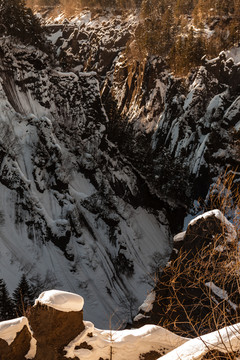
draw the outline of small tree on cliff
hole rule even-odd
[[[10,297],[7,289],[6,284],[1,278],[0,280],[0,321],[8,320],[13,318],[15,314],[14,313],[14,308],[13,303]]]
[[[9,35],[14,36],[18,38],[25,43],[36,45],[40,45],[43,39],[43,31],[40,24],[39,20],[34,15],[31,9],[27,8],[25,0],[0,0],[0,36],[5,35]]]
[[[32,289],[27,280],[25,274],[23,274],[18,285],[13,294],[13,299],[15,307],[16,312],[19,314],[24,314],[27,308],[33,304],[33,298],[34,298]]]

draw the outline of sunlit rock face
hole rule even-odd
[[[35,359],[57,360],[63,359],[65,353],[64,348],[82,332],[85,328],[83,321],[83,300],[81,296],[61,291],[51,290],[46,292],[45,292],[35,301],[35,305],[31,309],[29,319],[33,333],[33,337],[37,340],[37,347]]]
[[[0,352],[2,360],[19,360],[25,359],[25,355],[30,354],[31,343],[32,335],[26,318],[22,317],[17,319],[12,320],[3,322],[0,322]]]

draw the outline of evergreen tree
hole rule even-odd
[[[42,43],[43,37],[43,31],[40,24],[39,20],[35,17],[31,9],[26,7],[26,0],[0,0],[0,35],[9,35],[14,36],[18,38],[22,41],[29,44],[38,45]]]
[[[1,278],[0,280],[0,321],[2,321],[14,318],[15,316],[14,310],[14,306],[12,301],[10,297],[7,289],[6,284]]]
[[[25,274],[23,274],[18,285],[13,294],[13,299],[16,311],[19,314],[24,314],[28,307],[34,304],[33,303],[34,298],[32,289],[27,280]]]

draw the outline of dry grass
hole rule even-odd
[[[199,228],[200,233],[190,234],[195,242],[203,246],[183,245],[177,255],[165,269],[157,284],[159,324],[180,335],[196,337],[222,328],[240,322],[240,262],[238,237],[230,239],[227,228],[222,224],[220,231],[216,231],[214,236],[205,229]],[[240,202],[239,187],[236,178],[236,172],[227,170],[212,187],[208,197],[205,210],[220,209],[225,216],[231,217],[238,234],[240,226]],[[223,354],[216,351],[211,351],[202,359],[239,359],[236,354],[232,353]],[[223,292],[217,291],[218,287]]]
[[[237,168],[233,170],[227,168],[225,172],[218,177],[216,181],[211,187],[203,208],[206,211],[213,209],[219,209],[227,217],[231,219],[238,233],[240,229],[240,191],[239,189],[240,181],[238,178],[240,174]]]

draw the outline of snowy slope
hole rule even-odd
[[[154,253],[159,253],[165,262],[170,252],[170,239],[168,223],[164,213],[161,209],[153,211],[138,200],[141,196],[139,174],[133,170],[128,162],[107,139],[105,126],[108,119],[101,102],[99,84],[95,72],[64,72],[52,67],[46,55],[31,48],[13,44],[9,38],[1,39],[0,47],[3,54],[0,64],[0,124],[1,128],[0,207],[1,220],[0,235],[0,277],[5,280],[10,291],[14,290],[23,272],[32,283],[41,286],[43,290],[52,286],[82,294],[86,300],[85,313],[87,318],[99,326],[108,327],[110,314],[115,313],[113,324],[119,321],[130,321],[149,288],[152,257]]]
[[[0,236],[0,277],[5,279],[10,291],[14,290],[22,273],[26,274],[28,279],[43,290],[54,286],[81,294],[87,298],[85,316],[98,326],[107,327],[110,315],[115,312],[115,324],[119,319],[130,321],[151,288],[153,270],[166,263],[171,250],[171,230],[178,228],[183,219],[191,189],[187,182],[187,177],[192,175],[196,198],[206,193],[213,178],[229,165],[236,166],[239,162],[236,137],[240,128],[239,74],[238,51],[234,51],[234,61],[228,59],[230,53],[209,61],[205,59],[202,67],[192,73],[188,79],[178,79],[169,73],[162,58],[149,58],[139,62],[123,53],[136,25],[136,15],[118,16],[99,14],[94,18],[87,9],[83,14],[68,22],[61,16],[48,20],[49,38],[55,46],[57,61],[36,49],[17,44],[7,37],[0,39]],[[129,145],[121,151],[109,141],[111,129],[114,125],[124,128],[119,141]],[[181,198],[180,191],[186,176],[187,192]],[[182,173],[174,168],[176,158],[182,167]],[[164,161],[164,152],[171,155]]]

